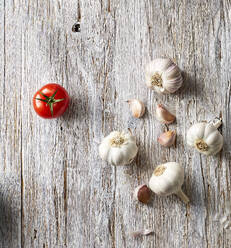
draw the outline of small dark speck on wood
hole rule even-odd
[[[34,239],[36,239],[37,235],[37,231],[38,230],[34,229]]]
[[[72,27],[72,31],[75,32],[80,32],[81,31],[80,26],[80,22],[76,22]]]

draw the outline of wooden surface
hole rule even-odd
[[[231,236],[229,230],[223,229],[219,219],[226,214],[225,207],[230,204],[231,126],[230,76],[231,72],[231,5],[229,1],[173,0],[166,1],[80,0],[40,0],[36,1],[14,0],[0,0],[0,7],[0,199],[0,247],[53,247],[103,247],[107,248],[140,247],[180,248],[185,247],[231,247]],[[191,204],[187,207],[174,196],[164,198],[153,195],[153,202],[147,206],[134,202],[132,195],[133,190],[138,184],[147,183],[155,166],[166,161],[180,161],[185,169],[185,181],[183,189],[190,199]],[[145,87],[144,80],[144,67],[151,59],[160,56],[168,56],[174,58],[184,72],[184,86],[177,94],[169,96],[159,96]],[[122,167],[113,167],[101,161],[98,155],[98,142],[112,130],[121,130],[130,128],[137,138],[140,153],[132,166]],[[220,154],[214,157],[205,157],[186,146],[185,138],[187,130],[192,123],[203,120],[210,120],[217,116],[222,116],[223,120],[222,132],[225,142],[224,148]],[[31,99],[36,90],[48,82],[56,82],[64,86],[71,95],[70,107],[63,117],[53,120],[44,120],[36,115],[31,105]],[[163,150],[156,142],[158,136],[165,127],[155,120],[154,113],[155,105],[160,102],[176,106],[177,123],[169,127],[177,130],[177,147]],[[132,119],[125,101],[130,98],[137,98],[144,101],[147,107],[146,115],[140,120]],[[153,228],[156,234],[136,239],[132,238],[128,233],[144,228]],[[81,33],[73,33],[71,29],[76,20],[81,20]]]

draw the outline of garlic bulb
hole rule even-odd
[[[188,197],[182,192],[181,187],[183,183],[184,179],[184,172],[183,167],[179,164],[175,162],[169,162],[164,164],[163,164],[156,167],[149,182],[149,186],[152,191],[158,195],[169,196],[167,195],[175,194],[179,196],[183,202],[187,204],[189,201]]]
[[[150,201],[151,197],[151,191],[148,187],[148,186],[144,184],[142,185],[141,185],[135,188],[134,194],[134,198],[139,201],[146,204]]]
[[[187,133],[187,144],[192,147],[194,147],[201,153],[207,155],[214,155],[216,154],[222,149],[223,145],[223,137],[219,131],[217,129],[221,124],[221,119],[217,119],[213,122],[203,122],[197,123],[190,127]]]
[[[174,115],[167,110],[163,104],[157,104],[156,111],[156,115],[157,121],[158,119],[161,123],[166,124],[170,124],[174,122],[176,118],[175,115]]]
[[[143,116],[145,111],[145,108],[144,103],[136,99],[132,99],[127,101],[130,107],[130,109],[132,113],[132,114],[135,118],[139,118]]]
[[[137,148],[135,137],[132,134],[123,132],[116,131],[112,131],[108,136],[104,138],[99,146],[99,154],[102,159],[113,165],[126,165],[131,163],[134,159],[137,154],[138,150],[138,146]]]
[[[174,131],[170,131],[172,130],[165,132],[161,134],[158,138],[158,142],[163,146],[165,147],[169,147],[173,145],[175,143],[176,137],[176,132]]]
[[[154,90],[158,93],[173,93],[179,89],[182,86],[183,80],[180,70],[178,67],[171,59],[167,58],[157,58],[159,59],[155,59],[148,64],[147,64],[145,72],[146,83],[148,87]]]

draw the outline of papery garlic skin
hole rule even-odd
[[[152,191],[158,195],[167,196],[173,194],[177,194],[181,199],[183,201],[187,204],[189,201],[188,197],[182,192],[181,187],[184,181],[184,172],[183,168],[179,163],[173,162],[170,162],[157,166],[152,175],[149,182],[149,187]]]
[[[135,137],[132,134],[124,132],[114,131],[104,138],[99,146],[99,154],[102,159],[110,164],[115,165],[125,165],[129,164],[133,161],[137,154],[138,150]]]
[[[132,232],[131,231],[131,236],[133,236],[135,238],[141,236],[146,236],[155,232],[154,231],[153,229],[143,229],[145,230],[140,230]]]
[[[209,155],[214,155],[216,154],[222,149],[223,145],[223,137],[219,131],[218,132],[217,128],[219,124],[217,126],[212,124],[213,123],[199,122],[201,123],[197,123],[190,127],[187,133],[187,144],[192,147],[196,148],[199,152],[208,156]]]
[[[179,89],[182,85],[183,83],[183,79],[179,68],[171,59],[167,58],[157,58],[159,59],[155,59],[146,65],[145,73],[146,83],[148,87],[154,90],[158,93],[173,93]]]
[[[133,116],[136,118],[139,118],[143,116],[145,112],[145,108],[144,103],[139,100],[135,99],[132,99],[127,101],[128,103]]]
[[[169,111],[167,109],[163,104],[157,104],[156,111],[156,119],[162,123],[165,124],[170,124],[174,122],[176,118],[175,115],[174,115]]]

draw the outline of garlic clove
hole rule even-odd
[[[163,133],[158,137],[158,141],[162,146],[166,147],[169,147],[173,145],[175,143],[176,137],[176,132],[174,131],[168,131]]]
[[[156,118],[162,123],[166,124],[170,124],[174,122],[176,118],[175,115],[174,115],[167,110],[163,104],[157,104],[156,111]]]
[[[128,100],[127,103],[128,103],[133,116],[136,118],[139,118],[143,116],[145,112],[145,108],[144,103],[139,100],[135,99],[130,99],[132,100]]]
[[[140,202],[145,203],[143,204],[147,204],[150,201],[151,197],[151,191],[148,187],[148,186],[144,184],[142,185],[141,185],[137,187],[136,188],[134,192],[134,198]]]

